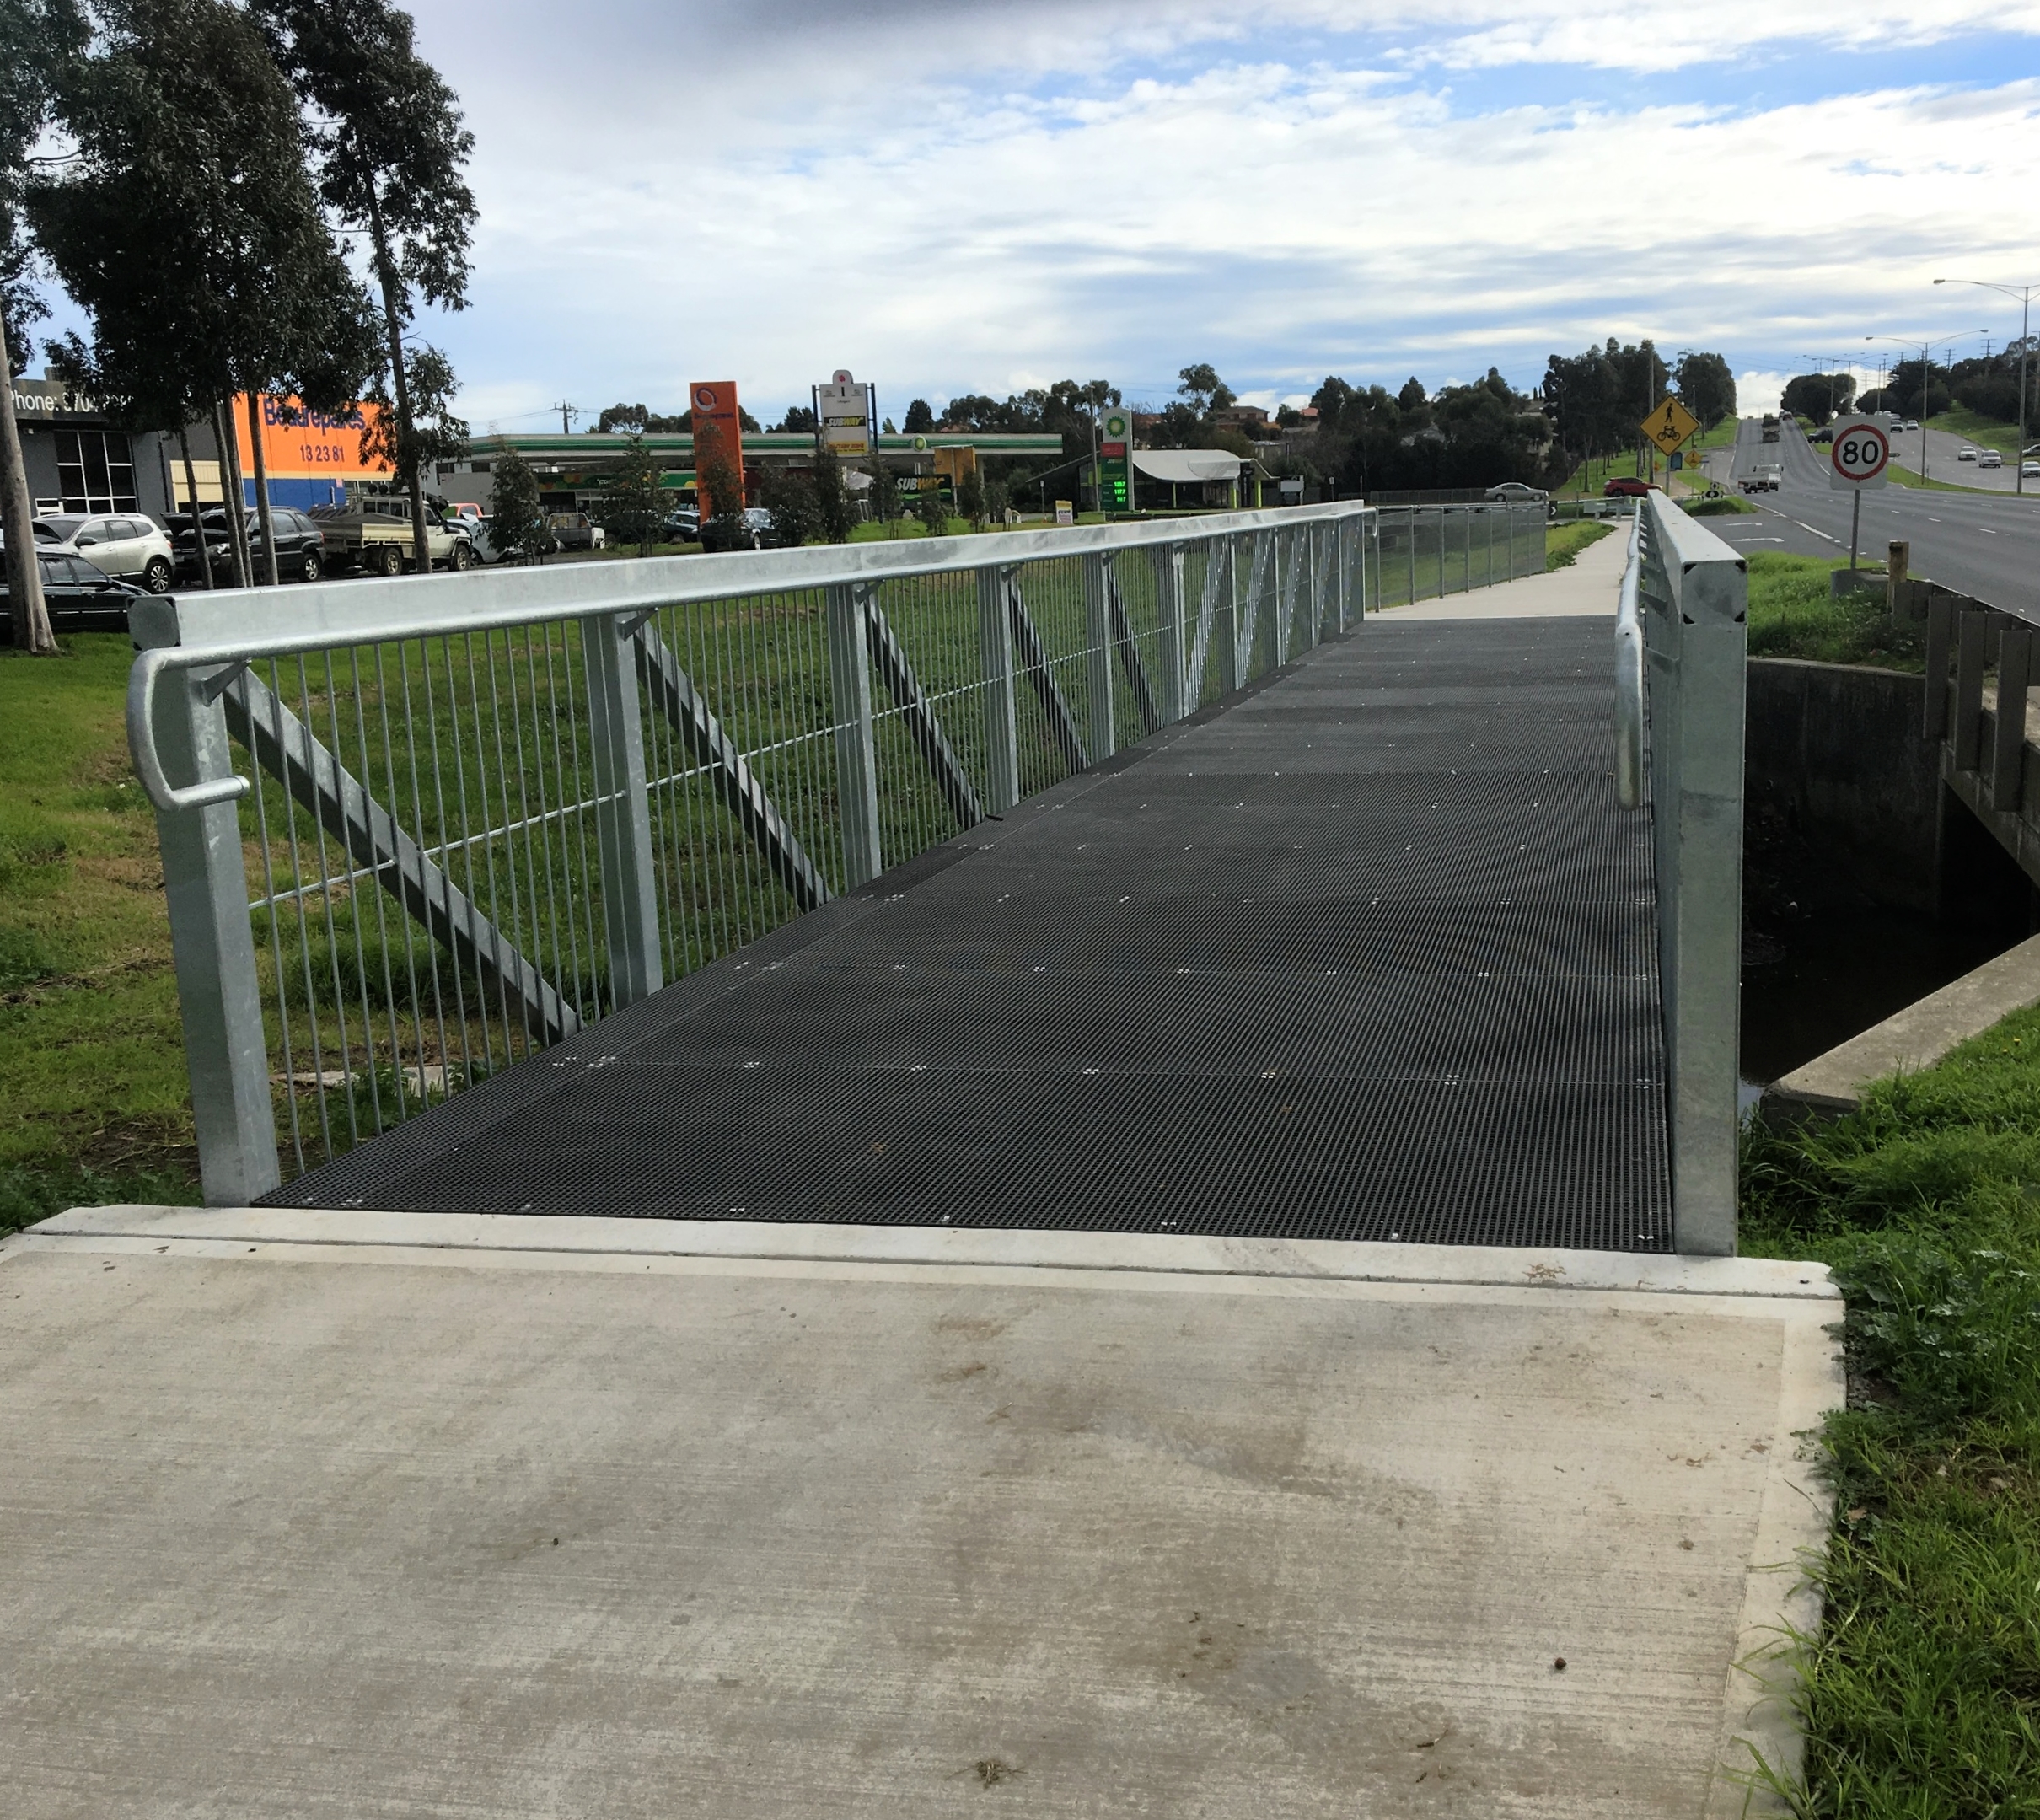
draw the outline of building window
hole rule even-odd
[[[56,432],[59,488],[63,512],[72,515],[137,512],[131,442],[126,435],[101,432],[60,430]]]

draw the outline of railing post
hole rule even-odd
[[[1224,635],[1219,639],[1215,628],[1215,644],[1219,652],[1221,694],[1227,696],[1239,688],[1241,666],[1237,646],[1240,616],[1240,583],[1237,558],[1242,535],[1237,533],[1224,539],[1223,550],[1226,574],[1223,598]]]
[[[866,643],[866,583],[841,583],[828,586],[824,594],[835,715],[838,795],[846,888],[855,889],[883,871],[869,669]]]
[[[245,1205],[281,1184],[275,1117],[238,804],[230,801],[191,809],[157,812],[157,824],[205,1203],[215,1206]],[[233,762],[223,705],[213,674],[176,669],[159,679],[155,723],[158,749],[171,784],[180,787],[232,775]]]
[[[1161,673],[1158,707],[1160,721],[1166,725],[1183,719],[1187,712],[1184,701],[1187,653],[1184,637],[1185,561],[1184,545],[1173,542],[1153,551],[1158,620],[1157,666]]]
[[[1417,599],[1416,516],[1414,512],[1405,512],[1404,515],[1409,548],[1409,583],[1408,604],[1415,604]]]
[[[1951,596],[1937,592],[1930,599],[1927,612],[1923,737],[1929,739],[1943,739],[1948,728],[1948,658],[1954,612]]]
[[[1110,556],[1093,553],[1082,558],[1089,708],[1087,758],[1093,763],[1115,753],[1113,681],[1114,640],[1109,594],[1111,582]]]
[[[1471,591],[1471,529],[1472,514],[1470,511],[1463,511],[1461,514],[1463,550],[1462,593]]]
[[[984,684],[986,749],[985,806],[989,813],[1004,815],[1019,798],[1012,645],[1007,599],[1007,571],[989,568],[977,572],[980,662]]]
[[[651,829],[639,682],[633,642],[635,630],[613,614],[589,615],[580,622],[588,687],[599,852],[611,995],[615,1007],[632,1003],[660,990],[663,981],[657,883]]]

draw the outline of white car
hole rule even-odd
[[[1956,459],[1961,462],[1974,462],[1978,460],[1979,453],[1974,447],[1964,445],[1958,451]]]
[[[148,516],[137,513],[83,517],[75,515],[48,516],[36,520],[36,534],[42,551],[78,555],[108,576],[131,583],[153,594],[168,593],[172,584],[175,554],[167,534]]]
[[[2021,470],[2021,476],[2025,478],[2040,478],[2040,460],[2027,460],[2022,464]]]
[[[2004,465],[2002,454],[1995,450],[1983,450],[1978,453],[1977,459],[1979,469],[1993,469],[2000,468]]]

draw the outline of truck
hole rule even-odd
[[[1780,418],[1775,415],[1766,414],[1761,420],[1761,440],[1767,443],[1774,443],[1780,440]]]
[[[417,567],[411,515],[400,503],[314,507],[309,513],[324,534],[325,558],[330,567],[392,577]],[[428,515],[427,540],[430,566],[464,571],[475,561],[473,544],[467,534]]]
[[[1740,483],[1742,491],[1747,494],[1759,491],[1778,491],[1782,476],[1782,464],[1774,463],[1757,465]]]

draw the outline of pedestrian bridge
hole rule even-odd
[[[1742,726],[1742,567],[1730,550],[1656,495],[1622,528],[1628,570],[1600,616],[1481,610],[1542,583],[1543,507],[1307,508],[1049,532],[354,583],[142,604],[131,712],[137,763],[158,806],[208,1200],[337,1209],[970,1226],[1683,1252],[1731,1251]]]

